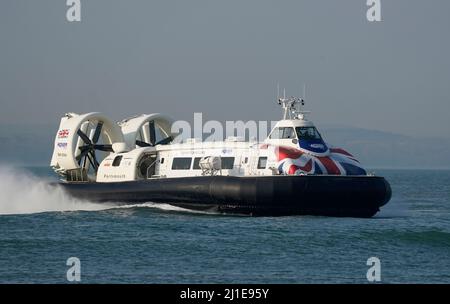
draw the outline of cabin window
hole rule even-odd
[[[113,161],[112,164],[112,166],[117,167],[118,165],[119,167],[122,159],[122,156],[120,155],[121,156],[116,156]]]
[[[294,129],[291,127],[285,127],[285,128],[280,128],[280,132],[281,130],[282,129],[283,132],[282,135],[283,140],[284,139],[291,139],[295,138]]]
[[[258,169],[265,169],[266,167],[267,161],[267,157],[259,157],[258,162],[257,170]]]
[[[163,164],[164,162],[164,158],[161,158],[160,160],[160,164]]]
[[[234,166],[234,162],[235,158],[233,157],[221,157],[221,168],[224,169],[233,169]]]
[[[274,128],[274,129],[270,135],[269,138],[272,139],[279,139],[281,138],[280,133],[280,128]]]
[[[193,168],[194,170],[198,170],[201,169],[199,163],[201,159],[201,157],[198,157],[194,158],[193,164]]]
[[[244,163],[247,164],[248,162],[248,157],[245,157]]]
[[[296,130],[297,135],[299,139],[308,140],[314,140],[321,139],[320,133],[319,133],[315,127],[297,127]]]
[[[270,138],[273,139],[292,139],[296,138],[294,130],[292,127],[281,127],[279,128],[275,128],[270,135]]]
[[[178,158],[174,158],[172,164],[172,170],[189,170],[191,166],[191,164],[192,158],[180,157]]]

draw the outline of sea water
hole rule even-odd
[[[375,257],[380,260],[381,283],[450,283],[450,170],[374,170],[379,175],[385,176],[392,186],[393,198],[374,218],[368,219],[301,216],[271,217],[251,217],[192,212],[165,204],[130,205],[119,207],[72,199],[61,191],[48,187],[48,181],[55,180],[54,174],[46,167],[14,168],[1,166],[0,171],[0,283],[67,283],[68,258],[75,257],[80,261],[80,277],[82,283],[367,283],[366,275],[371,265],[367,265],[368,258]]]

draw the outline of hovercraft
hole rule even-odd
[[[173,119],[158,113],[135,116],[116,123],[100,113],[75,114],[69,112],[62,117],[56,136],[51,166],[63,179],[57,184],[73,197],[98,202],[123,204],[152,202],[169,204],[187,209],[225,213],[271,216],[288,215],[307,215],[365,217],[373,217],[391,198],[391,189],[388,182],[382,177],[368,174],[355,157],[344,149],[328,146],[312,122],[304,117],[309,112],[301,110],[305,101],[300,98],[278,98],[278,103],[283,109],[283,119],[277,122],[264,142],[246,141],[238,137],[231,137],[219,142],[209,142],[191,138],[181,142],[175,140],[179,135],[172,130]]]

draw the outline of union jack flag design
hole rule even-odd
[[[64,129],[59,131],[58,132],[58,138],[67,138],[69,134],[69,130],[68,129]]]
[[[295,148],[280,146],[273,146],[274,152],[277,157],[278,163],[278,171],[282,174],[290,175],[309,174],[350,175],[366,175],[366,171],[361,166],[359,162],[348,152],[340,148],[330,148],[330,153],[325,156],[317,156],[307,153]]]

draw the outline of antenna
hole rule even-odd
[[[279,82],[277,82],[277,101],[280,96],[279,89],[280,91],[279,86]]]
[[[301,105],[304,106],[306,98],[306,83],[304,83],[303,86],[303,96],[301,101]]]
[[[292,119],[297,119],[304,120],[304,114],[311,113],[308,111],[303,111],[302,109],[304,105],[304,99],[303,99],[306,95],[306,86],[304,83],[303,90],[303,98],[296,97],[292,97],[286,98],[286,88],[283,89],[283,97],[278,97],[278,104],[282,107],[283,111],[283,120]],[[279,84],[277,84],[277,92],[279,95]]]

